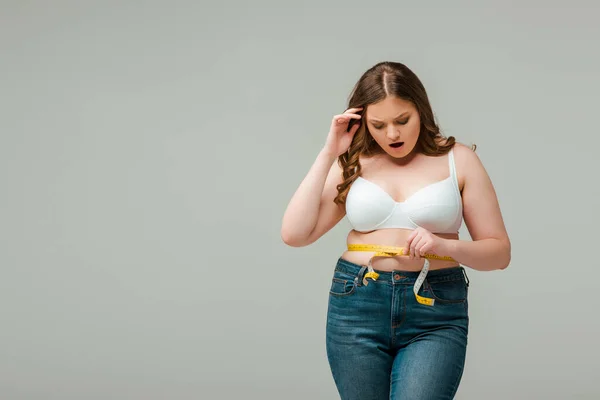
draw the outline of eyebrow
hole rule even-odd
[[[395,119],[399,118],[405,115],[406,114],[408,114],[408,111],[406,111],[402,113],[394,118]],[[382,121],[376,118],[368,118],[372,121],[382,122]]]

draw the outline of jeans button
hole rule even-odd
[[[401,278],[399,274],[395,274],[394,277],[395,280],[399,280]]]

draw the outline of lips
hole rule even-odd
[[[404,143],[405,142],[398,142],[390,144],[390,147],[397,148],[401,147]]]

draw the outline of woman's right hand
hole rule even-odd
[[[360,121],[351,128],[349,132],[347,131],[348,125],[351,119],[356,119],[360,120],[361,116],[355,112],[362,111],[363,107],[359,107],[357,108],[351,108],[347,110],[342,114],[336,115],[333,118],[328,136],[326,140],[325,149],[328,152],[338,157],[342,154],[347,151],[355,134],[361,125]]]

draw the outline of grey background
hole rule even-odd
[[[343,111],[350,89],[364,70],[382,59],[406,62],[423,80],[444,133],[466,144],[474,143],[496,187],[513,246],[512,264],[506,271],[484,273],[469,270],[471,327],[468,360],[458,399],[599,399],[597,293],[598,161],[599,26],[597,2],[398,2],[239,2],[232,3],[168,1],[15,1],[0,2],[0,399],[333,399],[338,397],[327,364],[324,342],[326,308],[331,274],[349,226],[345,220],[313,246],[299,249],[286,247],[279,238],[281,218],[288,201],[324,142],[332,115]]]

